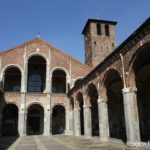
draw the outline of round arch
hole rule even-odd
[[[91,106],[91,116],[92,124],[91,122],[92,126],[92,135],[94,136],[98,136],[100,135],[99,126],[99,122],[98,107],[98,99],[99,95],[96,85],[94,83],[90,83],[87,88],[86,95],[87,93],[88,99],[90,101],[86,102]]]
[[[135,62],[143,51],[148,48],[150,47],[150,43],[147,43],[143,45],[139,48],[138,49],[133,55],[131,58],[130,62],[129,63],[129,68],[127,74],[128,72],[128,77],[127,75],[128,78],[127,83],[130,88],[130,86],[134,88],[136,87],[136,81],[132,79],[135,79],[136,77],[135,76],[135,72],[133,64],[134,66],[135,64]]]
[[[8,69],[12,67],[16,68],[21,72],[21,76],[23,74],[23,70],[22,67],[16,64],[9,64],[5,66],[2,70],[2,74],[4,75],[7,69]]]
[[[73,83],[73,86],[71,87],[75,86],[75,85],[79,80],[79,82],[83,80],[83,77],[79,77],[75,79]]]
[[[66,68],[59,66],[55,67],[50,71],[50,77],[52,77],[53,72],[57,70],[61,70],[65,72],[67,79],[71,77],[70,76]]]
[[[7,136],[17,136],[18,134],[18,110],[19,112],[18,106],[13,103],[8,103],[3,107],[2,116],[2,129],[4,129],[0,132],[2,132],[2,135]]]
[[[130,84],[134,84],[137,89],[137,90],[136,94],[138,107],[139,115],[140,132],[141,138],[142,141],[146,142],[150,140],[150,118],[148,114],[150,113],[150,103],[149,99],[150,95],[150,90],[149,86],[150,80],[150,52],[149,54],[150,48],[150,43],[147,43],[138,49],[138,50],[134,55],[131,62],[129,75],[130,77]]]
[[[26,108],[27,114],[27,128],[26,128],[28,136],[29,135],[38,135],[43,134],[44,126],[44,108],[42,107],[43,106],[37,103],[32,103],[32,105],[28,105],[27,110]]]
[[[108,110],[109,130],[110,132],[110,137],[115,138],[122,139],[120,140],[126,141],[127,139],[126,135],[125,118],[124,111],[123,94],[122,96],[123,82],[120,73],[115,69],[110,69],[105,73],[102,84],[102,91],[104,98],[108,99],[107,100]]]
[[[67,74],[65,70],[61,68],[54,68],[56,69],[52,69],[51,74],[52,72],[51,76],[52,80],[52,93],[66,93],[67,91],[68,84],[67,81]]]
[[[2,70],[3,72],[3,85],[4,91],[11,92],[20,92],[21,90],[21,81],[23,72],[21,68],[19,67],[21,66],[15,65],[7,65],[9,66],[4,66],[6,67]]]
[[[31,54],[29,58],[28,56],[28,63],[27,61],[28,66],[27,69],[28,67],[27,77],[28,75],[27,80],[27,91],[30,92],[44,92],[44,91],[46,87],[46,67],[47,61],[44,57],[39,54],[32,54],[32,56]]]
[[[47,56],[44,55],[44,54],[37,52],[34,53],[32,53],[26,57],[25,61],[26,63],[27,64],[30,58],[35,56],[39,56],[43,58],[44,59],[45,59],[47,65],[49,61],[48,60]]]
[[[52,110],[52,134],[60,134],[64,133],[65,129],[65,121],[66,123],[65,116],[65,112],[66,110],[64,106],[60,104],[57,104],[56,106],[55,104]]]

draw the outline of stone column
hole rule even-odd
[[[80,117],[80,108],[75,108],[74,111],[74,135],[76,136],[80,136],[81,134],[81,130]]]
[[[74,111],[71,111],[69,114],[69,130],[71,135],[73,135],[74,125],[74,116],[73,118],[74,114]]]
[[[66,110],[65,115],[65,134],[68,135],[69,133],[69,115],[70,111]]]
[[[86,105],[83,106],[84,110],[84,133],[86,137],[91,137],[92,135],[92,125],[91,114],[91,110],[90,106]]]
[[[26,134],[26,126],[25,111],[26,111],[25,108],[26,110],[25,103],[26,105],[25,100],[26,102],[25,98],[26,99],[25,93],[21,93],[21,107],[20,105],[18,116],[19,114],[18,119],[18,131],[20,136],[22,136]]]
[[[50,135],[50,105],[46,105],[46,107],[44,113],[44,133],[43,134],[47,136]]]
[[[46,79],[45,83],[46,81],[45,85],[46,83],[45,87],[45,91],[43,92],[47,93],[50,93],[51,85],[50,71],[50,67],[49,62],[47,62],[46,67]]]
[[[137,106],[136,91],[135,89],[127,88],[123,88],[122,93],[123,91],[124,105],[125,121],[126,125],[127,141],[127,145],[128,143],[130,144],[136,142],[140,142],[141,140],[140,141],[140,136],[139,119],[138,110]]]
[[[107,104],[105,100],[99,97],[98,100],[98,108],[99,122],[99,130],[100,134],[99,132],[100,138],[102,140],[108,140],[109,136],[109,128],[108,113],[108,108]]]

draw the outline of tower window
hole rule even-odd
[[[105,25],[105,34],[106,36],[110,36],[109,25]]]
[[[97,27],[97,35],[101,35],[102,34],[101,31],[101,26],[98,22]]]

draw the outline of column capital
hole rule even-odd
[[[137,88],[135,87],[125,87],[122,89],[122,93],[128,93],[133,92],[137,92]]]
[[[90,105],[84,105],[83,108],[90,108],[92,106]]]
[[[107,103],[107,99],[105,98],[101,98],[99,97],[97,102],[98,104],[101,103]]]
[[[74,111],[80,111],[82,109],[78,108],[74,108]]]

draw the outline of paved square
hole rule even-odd
[[[126,146],[126,145],[122,143],[118,144],[113,142],[108,142],[106,143],[100,142],[98,138],[85,139],[84,137],[78,137],[62,135],[57,135],[59,136],[32,136],[20,137],[16,139],[11,137],[1,137],[0,140],[0,150],[7,150],[5,149],[12,150],[53,150],[94,150],[145,150],[142,148],[130,148]]]

